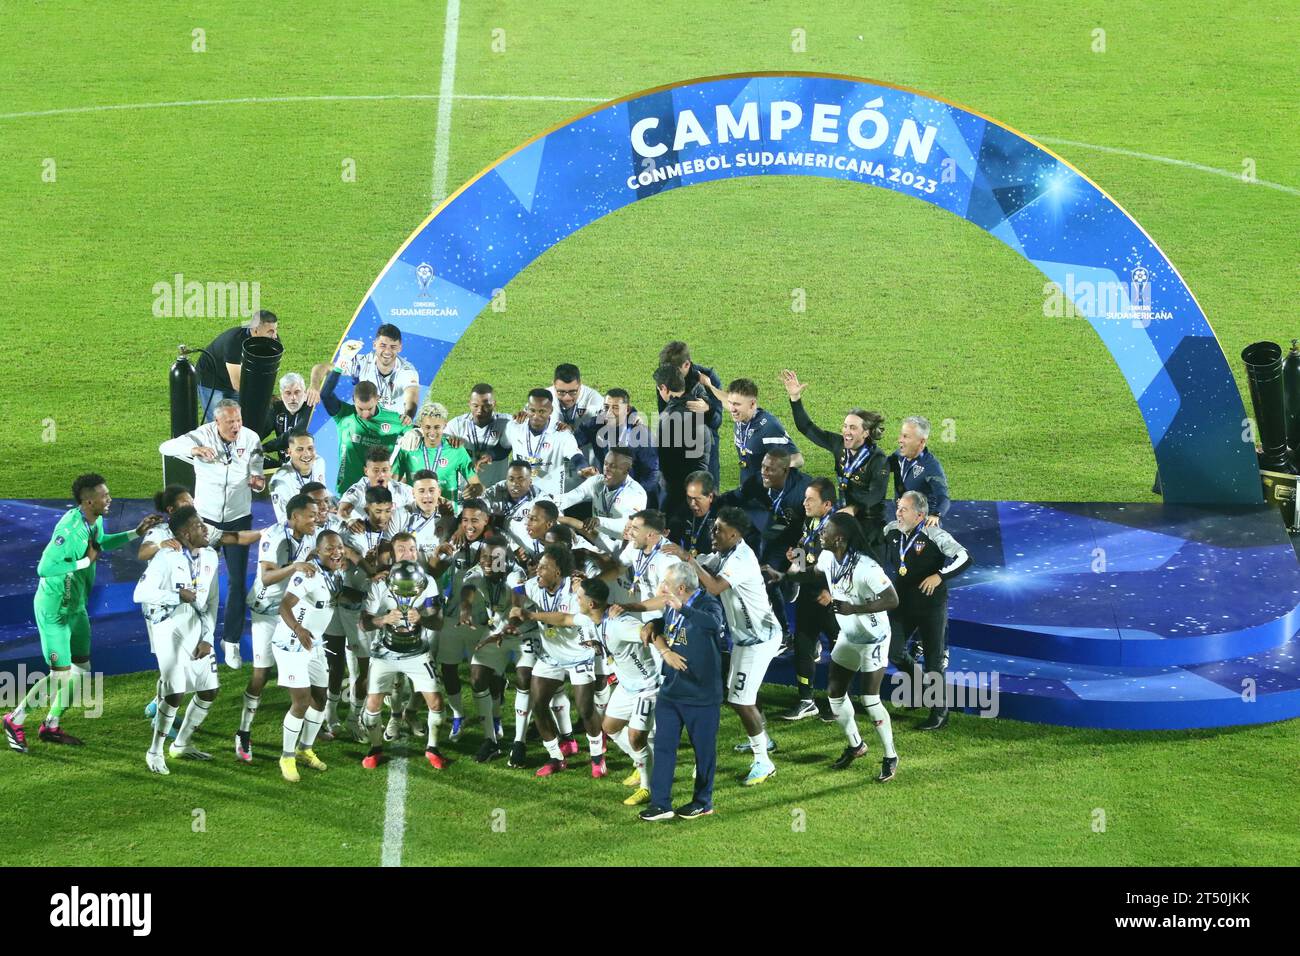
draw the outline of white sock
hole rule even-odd
[[[246,691],[243,697],[243,704],[239,726],[240,731],[246,733],[250,732],[253,721],[260,702],[260,697],[251,695]]]
[[[302,732],[304,722],[304,718],[293,716],[292,711],[287,711],[282,726],[282,757],[293,757],[296,753],[298,742]]]
[[[473,696],[477,711],[483,723],[485,736],[487,740],[495,742],[496,738],[492,709],[490,690],[474,691]]]
[[[327,697],[325,711],[325,719],[327,724],[332,725],[338,722],[338,711],[341,699],[341,695],[337,693],[327,692]]]
[[[354,651],[349,647],[345,653],[347,668],[345,687],[346,695],[351,713],[354,717],[358,715],[360,701],[357,692],[357,687],[359,679],[359,666],[358,659]]]
[[[149,750],[149,754],[161,755],[163,751],[163,745],[168,731],[174,721],[177,709],[164,701],[160,701],[154,719],[152,740]]]
[[[767,736],[765,731],[761,731],[757,736],[749,736],[754,762],[763,762],[767,760],[767,753],[768,743]]]
[[[204,700],[195,694],[191,696],[181,727],[178,732],[175,741],[175,747],[182,748],[188,746],[195,730],[203,723],[211,708],[212,702]],[[176,711],[173,707],[173,716]]]
[[[556,760],[562,760],[564,759],[560,749],[560,742],[558,737],[548,741],[543,741],[546,750],[550,758]]]
[[[427,747],[437,748],[438,744],[438,737],[439,729],[443,721],[443,714],[441,710],[437,710],[429,709],[427,717]]]
[[[462,702],[463,686],[461,691],[454,694],[446,693],[443,696],[452,713],[453,719],[458,719],[463,718]]]
[[[640,775],[640,786],[646,790],[650,790],[651,762],[651,758],[649,748],[644,746],[641,750],[631,752],[631,756],[634,764]]]
[[[604,756],[604,745],[603,734],[594,735],[587,735],[589,750],[593,763]]]
[[[571,707],[567,693],[562,691],[553,700],[551,705],[560,735],[567,738],[573,736],[573,727],[571,717]]]
[[[829,706],[837,724],[845,735],[849,745],[855,748],[861,745],[862,740],[856,724],[852,700],[848,696],[838,697],[828,697]]]
[[[24,723],[29,699],[35,707],[48,707],[52,699],[52,689],[55,685],[53,679],[53,672],[43,676],[33,684],[11,713],[12,720],[20,726]]]
[[[634,753],[628,740],[628,731],[626,726],[617,733],[611,736],[611,740],[631,759],[635,760]]]
[[[893,739],[891,718],[888,711],[883,704],[879,696],[864,695],[864,700],[868,717],[873,721],[877,733],[880,738],[885,757],[897,757]]]
[[[369,741],[372,748],[377,748],[381,746],[383,730],[381,723],[381,712],[371,712],[368,708],[364,711],[363,723],[368,735]]]
[[[613,687],[603,678],[597,678],[601,681],[605,681],[594,695],[595,705],[598,715],[603,719],[607,705],[613,691]]]
[[[514,704],[516,720],[515,731],[515,743],[523,743],[526,737],[530,704],[530,692],[526,690],[517,690]]]
[[[325,719],[325,711],[310,705],[303,719],[304,721],[300,744],[303,749],[311,749]]]

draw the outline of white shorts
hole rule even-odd
[[[163,696],[200,692],[218,689],[218,666],[216,654],[211,652],[203,658],[195,661],[189,653],[177,648],[169,622],[163,622],[155,626],[154,638],[159,670],[159,689]]]
[[[286,649],[276,645],[272,646],[277,673],[277,685],[286,688],[328,687],[328,667],[325,654],[323,637],[314,639],[311,651],[304,650],[295,642],[293,649]]]
[[[484,636],[486,632],[473,628],[456,625],[445,627],[439,632],[437,641],[436,660],[439,665],[459,665],[473,649],[475,643]]]
[[[268,669],[276,663],[271,641],[273,634],[280,619],[278,614],[263,614],[256,612],[251,612],[251,634],[253,653],[253,667]]]
[[[567,676],[571,684],[576,687],[591,684],[596,681],[594,659],[569,666],[561,666],[545,661],[537,660],[532,667],[532,677],[540,678],[562,682]]]
[[[429,655],[423,654],[404,658],[372,658],[370,663],[367,692],[372,695],[391,693],[395,685],[395,679],[398,674],[404,675],[410,680],[413,690],[419,693],[439,693],[441,689],[437,674],[437,669]]]
[[[505,673],[510,655],[520,656],[522,644],[521,638],[517,636],[506,636],[499,645],[495,643],[489,644],[478,650],[473,649],[474,645],[485,638],[489,632],[487,627],[475,628],[468,644],[471,654],[471,664],[486,667],[500,675]]]
[[[639,692],[628,691],[622,683],[615,686],[605,709],[606,718],[624,721],[633,729],[639,731],[647,731],[653,723],[654,708],[657,701],[658,686]]]
[[[837,638],[831,652],[831,658],[833,662],[848,670],[870,673],[885,667],[888,662],[887,652],[889,639],[885,638],[866,644],[851,643],[842,635]]]
[[[756,703],[759,689],[765,677],[769,664],[778,654],[781,641],[774,639],[759,644],[746,646],[736,645],[732,648],[727,683],[727,701],[734,704],[751,705]]]
[[[516,669],[522,668],[532,670],[536,665],[537,659],[535,645],[536,638],[534,634],[525,634],[520,636],[520,645],[516,662]]]

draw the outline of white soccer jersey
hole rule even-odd
[[[887,574],[875,560],[865,554],[849,553],[843,563],[837,563],[830,550],[822,550],[817,558],[816,569],[824,575],[832,598],[855,604],[869,603],[887,591],[891,585]],[[865,614],[836,615],[841,635],[851,642],[857,644],[871,643],[888,638],[891,634],[887,612],[870,612]]]
[[[351,504],[354,508],[347,518],[356,517],[364,513],[366,501],[365,496],[370,485],[367,479],[363,477],[352,484],[340,498],[339,505]],[[395,478],[390,478],[385,486],[391,492],[394,514],[415,504],[414,492],[410,486]]]
[[[312,636],[314,641],[321,641],[334,616],[339,590],[342,585],[341,575],[329,572],[318,564],[313,575],[296,572],[289,578],[285,594],[293,594],[298,600],[291,613],[295,622],[307,630]],[[279,615],[271,640],[272,645],[283,650],[297,650],[302,647],[299,639]]]
[[[538,501],[545,500],[554,502],[555,498],[551,494],[539,491],[536,486],[532,487],[527,495],[517,500],[511,498],[504,480],[493,485],[485,491],[483,499],[487,505],[491,514],[501,516],[504,520],[507,536],[513,546],[535,554],[538,550],[538,542],[532,541],[527,532],[527,522],[533,506]]]
[[[295,562],[307,560],[315,546],[317,532],[313,531],[297,539],[287,524],[277,524],[265,530],[262,534],[257,555],[258,569],[248,603],[251,609],[260,614],[275,614],[286,588],[287,578],[273,584],[263,584],[262,562],[272,563],[278,568]]]
[[[781,632],[767,595],[766,587],[757,558],[747,543],[741,541],[731,551],[724,554],[715,552],[699,557],[697,562],[712,574],[724,578],[731,585],[719,595],[734,644],[741,646],[753,645],[780,639]]]
[[[636,602],[641,603],[657,595],[667,570],[680,560],[662,551],[662,544],[664,539],[660,539],[648,555],[629,542],[620,555],[620,560],[627,568],[626,582],[635,596]],[[643,621],[655,620],[663,616],[662,610],[642,612],[641,617]]]
[[[486,426],[479,426],[471,414],[465,413],[454,418],[447,424],[444,434],[461,438],[473,464],[484,454],[489,455],[493,461],[480,472],[480,479],[486,488],[505,478],[511,456],[511,445],[506,430],[511,421],[511,417],[497,412]]]
[[[374,383],[378,392],[378,399],[380,407],[393,411],[400,415],[405,414],[407,407],[405,389],[411,386],[419,386],[419,375],[414,365],[399,355],[392,370],[387,375],[378,369],[375,353],[371,352],[355,356],[346,370],[359,382],[368,381]]]
[[[575,619],[584,630],[584,639],[598,641],[612,660],[615,673],[621,686],[631,693],[641,693],[657,687],[660,681],[660,669],[649,646],[643,644],[640,638],[641,623],[633,615],[625,613],[617,618],[606,617],[598,624],[586,615],[576,615]]]
[[[418,550],[424,555],[431,556],[442,542],[437,530],[441,513],[435,509],[432,514],[426,515],[416,506],[412,505],[400,510],[395,510],[393,523],[401,531],[415,535]]]
[[[325,460],[317,456],[312,462],[307,476],[300,475],[291,464],[287,464],[276,470],[269,483],[268,489],[277,522],[284,523],[287,519],[286,507],[290,499],[300,493],[303,487],[309,483],[314,482],[325,484]]]
[[[183,645],[191,655],[201,640],[212,640],[216,611],[216,580],[218,556],[211,548],[204,548],[196,552],[163,548],[150,560],[133,593],[133,600],[141,605],[144,616],[152,625],[171,620],[177,634],[184,634]],[[193,603],[181,602],[179,594],[182,589],[195,591],[196,598]]]
[[[583,647],[581,642],[585,639],[582,628],[576,622],[573,626],[561,627],[539,624],[538,658],[557,667],[565,668],[592,661],[595,653],[589,648]],[[542,587],[537,578],[533,576],[524,583],[522,590],[527,599],[526,606],[540,611],[557,612],[575,615],[579,614],[577,598],[572,589],[570,580],[566,578],[557,592],[552,593]]]
[[[593,475],[586,479],[578,487],[558,497],[557,506],[562,513],[571,506],[584,501],[592,501],[592,512],[599,525],[601,540],[608,551],[615,552],[620,548],[623,531],[631,515],[646,508],[647,496],[645,489],[629,475],[619,487],[611,489],[607,487],[603,475]]]
[[[370,657],[381,660],[399,660],[428,654],[434,633],[423,626],[419,629],[420,641],[418,647],[408,652],[397,652],[384,644],[385,628],[381,627],[371,633]],[[400,606],[398,601],[389,588],[385,578],[371,583],[364,605],[364,610],[374,617],[381,617]],[[419,596],[411,601],[408,606],[423,614],[436,607],[439,601],[440,593],[437,581],[429,576],[425,587]]]
[[[573,409],[566,411],[562,409],[555,389],[552,385],[547,388],[553,403],[552,425],[562,422],[574,428],[582,418],[600,414],[605,406],[602,394],[596,389],[583,383],[580,387],[579,395]]]
[[[550,425],[539,435],[533,434],[528,422],[512,422],[507,426],[506,434],[511,444],[514,458],[525,460],[531,467],[534,486],[539,490],[557,496],[562,493],[566,462],[581,453],[572,431],[558,431]]]
[[[373,527],[369,519],[365,517],[362,530],[354,531],[349,527],[343,531],[343,542],[345,546],[355,552],[363,558],[384,541],[390,540],[400,529],[395,518],[386,527],[379,530]],[[358,563],[346,575],[346,585],[364,594],[370,587],[370,578]]]
[[[263,454],[259,435],[249,427],[242,427],[234,441],[227,443],[220,437],[216,422],[208,422],[182,436],[168,440],[159,446],[163,455],[193,462],[195,474],[194,505],[204,519],[211,522],[231,521],[251,514],[252,494],[248,481],[251,475],[262,475]],[[215,450],[216,458],[209,462],[195,459],[192,454],[194,448],[202,446]]]

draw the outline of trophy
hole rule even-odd
[[[402,622],[385,626],[382,641],[385,647],[397,653],[413,653],[419,651],[422,645],[421,626],[419,622],[412,624],[407,622],[408,612],[418,609],[416,604],[428,585],[427,577],[417,564],[409,561],[402,561],[394,565],[389,573],[387,581],[388,587],[397,604],[397,609],[402,615]]]

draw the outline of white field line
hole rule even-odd
[[[440,119],[444,101],[464,100],[518,102],[606,103],[609,98],[541,95],[471,94],[452,92],[448,95],[423,93],[407,94],[331,94],[187,100],[68,107],[33,111],[0,113],[0,122],[37,118],[107,112],[242,105],[382,101],[438,101]],[[1175,158],[1126,149],[1046,136],[1032,136],[1047,145],[1072,147],[1119,155],[1189,169],[1251,185],[1260,186],[1300,197],[1300,188],[1261,179],[1248,183],[1242,179],[1240,173]],[[435,169],[434,193],[445,192],[445,176],[442,190],[438,190]],[[447,128],[449,134],[450,120],[448,116]]]
[[[449,159],[449,153],[459,22],[459,0],[448,0],[446,10],[443,51],[439,92],[431,198],[431,208],[435,208],[446,195]]]

